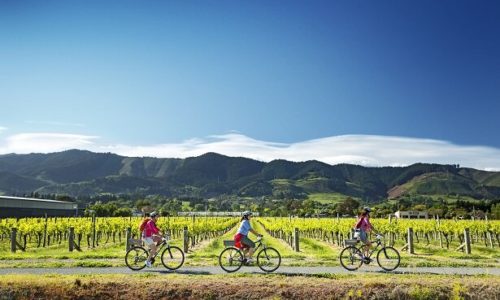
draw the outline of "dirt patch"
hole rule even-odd
[[[433,278],[405,277],[379,277],[367,278],[359,277],[325,278],[298,276],[293,277],[279,276],[258,276],[254,275],[244,276],[178,276],[174,277],[166,276],[135,277],[118,275],[119,276],[55,276],[31,278],[13,277],[15,278],[0,278],[0,299],[169,299],[304,299],[308,298],[319,299],[448,299],[457,297],[457,299],[497,299],[500,295],[500,277],[456,277],[450,278],[441,276]]]

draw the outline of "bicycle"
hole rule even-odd
[[[340,264],[346,269],[350,271],[355,271],[363,264],[369,264],[373,261],[371,257],[377,251],[377,255],[376,257],[378,265],[385,271],[393,271],[400,265],[400,254],[396,249],[390,246],[387,246],[382,242],[383,236],[379,234],[376,235],[376,240],[371,242],[376,244],[375,248],[369,252],[368,256],[364,255],[362,250],[364,245],[358,249],[355,245],[360,241],[359,239],[345,240],[346,247],[340,252]],[[380,250],[378,246],[382,246]]]
[[[167,238],[163,238],[156,253],[153,257],[152,262],[153,263],[155,258],[161,253],[161,261],[164,267],[170,270],[175,270],[179,268],[183,265],[184,259],[184,253],[179,247],[175,246],[171,246],[168,241],[168,235]],[[128,267],[133,270],[136,271],[143,269],[146,265],[146,261],[149,256],[149,251],[141,246],[134,246],[128,250],[125,256],[125,262]]]
[[[240,269],[247,262],[240,248],[235,247],[235,240],[224,240],[224,246],[226,247],[219,256],[219,264],[222,269],[227,272],[230,273],[234,272]],[[262,241],[262,237],[259,237],[256,241],[255,253],[257,253],[257,259],[256,261],[258,266],[262,271],[270,273],[278,269],[281,262],[281,257],[279,252],[275,249],[271,247],[267,247]],[[258,252],[257,251],[262,245],[262,249]]]

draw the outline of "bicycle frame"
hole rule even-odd
[[[375,248],[374,246],[372,250],[369,250],[368,257],[371,257],[376,252],[380,251],[380,249],[383,249],[384,246],[380,239],[376,239],[378,240],[372,241],[371,242],[373,246],[373,243],[376,243]],[[370,248],[372,247],[365,244],[360,247],[363,250],[365,250],[366,247],[370,247]],[[379,250],[379,246],[381,246],[382,244],[382,248],[380,248]]]
[[[254,248],[254,253],[257,253],[257,250],[262,246],[263,248],[261,249],[265,249],[267,248],[265,244],[264,245],[261,239],[257,239],[255,243],[257,245]],[[244,247],[242,248],[237,248],[241,251],[245,250],[246,249],[251,249],[248,247]],[[226,245],[226,249],[228,247],[236,247],[232,244],[230,245]]]
[[[165,245],[168,249],[170,246],[168,240],[162,240],[162,241],[158,246],[157,244],[157,249],[155,255],[151,258],[155,259],[158,254],[162,252],[162,251],[165,247]],[[147,250],[149,255],[151,252],[151,250],[148,246],[148,248]]]

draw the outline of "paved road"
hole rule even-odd
[[[70,268],[0,268],[0,275],[13,274],[109,274],[130,274],[147,273],[170,274],[172,273],[197,275],[226,274],[220,267],[214,266],[203,266],[201,267],[183,267],[174,272],[168,270],[160,267],[155,267],[138,271],[133,271],[125,267],[87,268],[82,267]],[[390,273],[397,274],[439,274],[474,275],[483,274],[500,275],[500,268],[462,268],[440,267],[428,267],[406,268],[401,267]],[[350,272],[340,267],[291,267],[281,266],[274,274],[296,275],[327,274],[327,273],[336,274],[348,274],[363,273],[368,274],[385,273],[379,267],[364,266],[359,270],[354,272]],[[265,273],[256,267],[243,267],[236,273]]]

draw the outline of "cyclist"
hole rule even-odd
[[[251,227],[250,222],[252,215],[251,211],[245,211],[242,216],[241,223],[236,235],[234,236],[235,246],[242,249],[245,256],[245,260],[244,262],[248,264],[252,262],[252,256],[255,250],[255,243],[248,238],[248,233],[251,232],[259,237],[263,236],[257,232]]]
[[[364,247],[364,259],[369,260],[368,256],[369,254],[369,250],[371,246],[371,241],[369,241],[368,237],[368,233],[372,231],[376,231],[371,223],[370,224],[369,218],[369,214],[372,210],[368,207],[364,207],[362,212],[361,213],[358,217],[358,219],[355,225],[355,230],[359,232],[359,237],[361,241],[366,245],[362,246]]]
[[[145,213],[144,218],[141,222],[140,226],[139,227],[140,232],[141,236],[141,240],[142,238],[144,241],[145,235],[144,237],[145,232],[144,231],[147,224],[151,219],[149,213]]]
[[[161,241],[162,237],[163,237],[161,233],[156,224],[159,217],[158,213],[154,211],[150,215],[150,220],[146,224],[144,231],[144,241],[146,245],[150,248],[149,256],[146,262],[146,267],[151,267],[153,258],[155,256],[157,249],[157,242]]]

